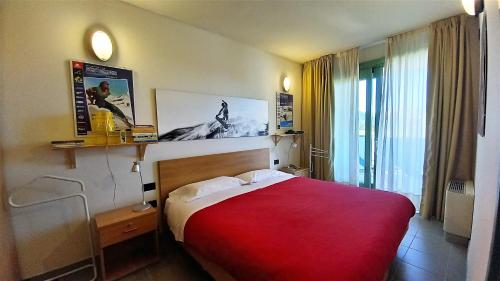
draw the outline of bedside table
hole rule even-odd
[[[101,280],[105,281],[117,279],[159,260],[158,230],[158,220],[156,208],[151,208],[142,212],[136,212],[132,211],[132,206],[130,206],[95,215],[95,219],[100,257]]]
[[[305,168],[294,168],[284,167],[280,169],[280,171],[291,174],[296,176],[309,177],[309,169]]]

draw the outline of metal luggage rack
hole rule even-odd
[[[57,201],[60,201],[76,197],[81,199],[84,207],[88,231],[89,247],[91,258],[91,263],[83,265],[77,268],[47,279],[46,281],[56,280],[83,270],[89,268],[93,268],[93,276],[90,281],[97,280],[97,270],[92,237],[90,215],[86,196],[85,195],[85,185],[81,180],[49,175],[43,175],[35,178],[28,184],[12,193],[9,197],[8,200],[9,205],[14,208],[22,208],[42,205]],[[47,199],[20,204],[15,202],[14,201],[15,196],[21,191],[32,185],[37,181],[43,179],[47,179],[51,180],[75,183],[80,186],[80,192],[55,197]]]
[[[309,177],[312,178],[312,174],[314,170],[313,158],[321,158],[330,160],[329,152],[330,151],[315,147],[313,147],[311,143],[309,147]]]

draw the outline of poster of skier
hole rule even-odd
[[[100,111],[108,111],[112,113],[115,126],[115,130],[128,129],[135,124],[134,117],[134,107],[133,76],[131,70],[88,63],[80,61],[70,61],[72,79],[72,83],[75,120],[75,132],[76,136],[85,136],[91,134],[92,130],[91,117],[93,113]]]

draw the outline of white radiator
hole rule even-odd
[[[474,186],[472,181],[451,180],[448,184],[446,191],[444,219],[444,224],[443,228],[448,237],[449,234],[456,236],[460,238],[470,239],[471,232],[474,198]]]

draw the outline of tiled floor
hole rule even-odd
[[[391,266],[389,281],[456,281],[465,280],[466,260],[467,248],[450,243],[445,240],[440,222],[425,220],[416,215],[411,221],[409,229],[399,248],[396,258]],[[212,279],[203,269],[178,246],[171,242],[165,242],[162,248],[162,258],[159,262],[124,278],[120,281],[161,281],[165,280],[174,281],[203,281]]]
[[[441,222],[429,221],[416,216],[411,220],[409,229],[399,248],[396,259],[394,261],[391,270],[391,281],[401,280],[408,281],[432,281],[437,280],[456,281],[465,280],[466,272],[466,266],[467,248],[462,246],[447,242],[444,237]]]

